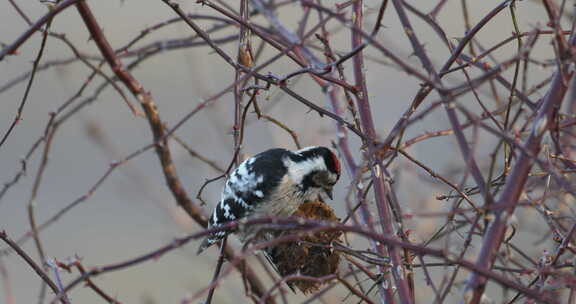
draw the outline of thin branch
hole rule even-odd
[[[56,285],[50,278],[42,268],[38,265],[34,261],[25,251],[12,240],[7,236],[6,232],[2,230],[0,233],[0,238],[18,254],[36,273],[52,290],[56,294],[62,293],[62,299],[57,300],[65,304],[70,304],[66,301],[64,296],[66,293],[65,291],[61,292]]]

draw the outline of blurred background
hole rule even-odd
[[[166,185],[158,159],[153,150],[147,150],[117,169],[86,199],[41,233],[47,257],[62,260],[78,256],[87,267],[124,261],[151,251],[199,228],[176,204]],[[143,117],[134,115],[115,91],[109,87],[63,123],[54,137],[48,163],[35,200],[37,220],[41,223],[89,192],[111,165],[153,141],[148,123]],[[134,75],[151,93],[164,121],[172,127],[200,103],[218,93],[234,82],[234,70],[206,45],[176,49],[166,48],[143,60],[133,71]],[[74,95],[84,83],[91,71],[79,61],[65,62],[76,57],[62,41],[49,38],[41,64],[50,64],[38,72],[23,111],[23,117],[0,150],[0,185],[11,182],[22,168],[21,161],[44,133],[51,114]],[[177,303],[206,286],[210,281],[217,256],[214,247],[198,257],[195,252],[199,242],[192,242],[151,262],[97,277],[93,281],[123,303]],[[374,118],[379,136],[384,137],[408,106],[420,86],[420,82],[393,65],[376,50],[368,46],[366,70]],[[194,150],[221,168],[226,168],[233,154],[232,130],[234,102],[232,93],[227,93],[182,125],[175,133]],[[87,1],[113,48],[124,46],[147,28],[177,16],[163,1],[127,1]],[[297,133],[302,145],[330,145],[337,139],[334,122],[313,112],[276,88],[262,94],[259,103],[267,114],[280,120]],[[4,134],[16,115],[27,81],[13,82],[30,71],[41,41],[41,34],[35,34],[15,55],[6,57],[0,64],[0,133]],[[446,202],[435,200],[439,194],[449,194],[449,188],[439,184],[420,169],[399,158],[391,167],[399,200],[406,210],[446,211]],[[27,208],[42,156],[41,144],[26,162],[26,171],[14,185],[4,186],[6,192],[0,199],[0,229],[16,240],[30,229]],[[36,303],[41,282],[18,255],[0,255],[0,262],[6,272],[0,279],[7,287],[0,289],[0,302],[7,300],[9,290],[16,303]],[[451,135],[421,142],[408,149],[412,156],[456,182],[460,180],[461,156]],[[282,129],[249,113],[242,152],[245,157],[273,147],[295,148],[292,138]],[[449,1],[436,18],[454,44],[465,34],[461,3],[468,5],[471,24],[475,24],[502,1]],[[221,173],[173,142],[171,146],[177,172],[193,199],[204,181]],[[56,17],[50,30],[65,35],[83,54],[98,58],[99,54],[75,9],[71,7]],[[421,68],[390,4],[377,40],[413,66]],[[7,0],[0,3],[0,44],[10,44],[29,27]],[[190,37],[195,34],[182,22],[176,22],[151,33],[129,50],[159,47],[165,41]],[[488,48],[511,36],[514,30],[508,10],[503,10],[476,37]],[[414,26],[438,69],[449,56],[449,51],[421,20],[411,15]],[[539,1],[519,1],[517,5],[521,31],[529,31],[546,23],[547,19]],[[440,107],[406,130],[405,139],[451,127]],[[234,270],[216,293],[215,303],[235,303],[244,293],[238,274]],[[289,87],[318,104],[327,108],[325,97],[309,76],[291,79]],[[334,21],[328,24],[334,49],[343,53],[350,50],[349,31]],[[346,215],[344,200],[351,176],[344,175],[335,192],[334,208],[340,218]],[[282,8],[279,19],[294,30],[303,8],[297,2]],[[14,1],[34,22],[49,9],[40,1]],[[424,238],[435,231],[436,218],[407,222],[417,238]],[[223,180],[208,185],[203,194],[206,213],[218,201]],[[496,139],[482,132],[475,147],[480,159],[487,161]],[[103,300],[86,288],[78,287],[69,294],[74,303],[99,303]],[[285,75],[297,69],[290,61],[283,59],[262,70],[263,74]],[[551,58],[554,51],[549,37],[542,37],[532,52],[533,58]],[[187,13],[215,15],[213,11],[192,1],[177,1]],[[366,28],[373,27],[380,1],[366,1]],[[511,42],[492,54],[498,61],[514,56],[516,45]],[[92,96],[103,81],[97,75],[76,103]],[[537,83],[553,72],[554,66],[530,73],[530,83]],[[438,1],[413,1],[407,2],[427,13]],[[236,57],[237,39],[220,45],[232,58]],[[341,290],[327,295],[326,300],[355,302],[344,298],[347,293]],[[237,34],[237,27],[212,33],[212,39]],[[446,77],[448,85],[462,84],[461,74]],[[37,259],[34,242],[28,241],[22,247]],[[469,94],[457,100],[475,109]],[[535,254],[548,246],[542,243],[527,251]],[[77,277],[76,273],[61,273],[64,282]],[[350,135],[357,159],[360,142]],[[534,219],[529,213],[520,218],[520,228],[523,224]],[[197,20],[208,30],[215,21]],[[121,58],[126,65],[136,60],[135,56]],[[132,104],[139,104],[120,83]],[[277,54],[266,47],[264,58]],[[256,17],[253,21],[266,26],[266,20]],[[425,101],[426,106],[439,98],[432,96]],[[113,75],[107,66],[102,69],[108,75]],[[540,91],[530,97],[537,102]],[[510,80],[511,71],[502,74]],[[293,299],[306,299],[298,293]],[[488,95],[488,87],[479,91]],[[352,79],[350,68],[345,72]],[[480,162],[484,169],[490,164]]]

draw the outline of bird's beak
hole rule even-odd
[[[333,189],[331,188],[324,188],[324,190],[327,196],[332,200],[333,200]]]

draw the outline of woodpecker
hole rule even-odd
[[[278,148],[262,152],[244,161],[229,175],[222,193],[220,201],[215,207],[209,220],[209,228],[216,227],[231,221],[249,218],[273,216],[291,216],[304,201],[317,199],[324,192],[331,200],[333,188],[340,176],[340,163],[334,152],[325,147],[313,146],[294,151]],[[219,231],[206,236],[198,250],[198,254],[225,237],[230,231]],[[248,235],[241,235],[241,239],[245,240]]]

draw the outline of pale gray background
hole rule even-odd
[[[198,228],[177,207],[165,184],[156,155],[149,150],[112,174],[91,198],[41,234],[48,256],[60,259],[75,255],[81,256],[86,267],[122,261],[150,251]],[[109,89],[95,102],[62,126],[54,141],[49,164],[38,196],[36,213],[40,222],[85,193],[105,171],[111,161],[121,158],[151,142],[151,133],[146,120],[132,115],[116,93]],[[160,54],[140,66],[133,74],[153,95],[164,121],[173,124],[206,98],[233,82],[233,70],[208,48],[203,47]],[[124,303],[146,303],[147,298],[159,303],[174,303],[205,286],[211,277],[216,255],[214,248],[198,258],[194,253],[198,244],[194,242],[155,261],[96,278],[97,284]],[[0,183],[8,182],[20,167],[19,160],[43,132],[49,113],[75,93],[89,72],[81,63],[48,69],[38,74],[25,109],[23,120],[0,151]],[[88,1],[113,47],[124,45],[144,28],[175,16],[161,1]],[[383,136],[408,105],[419,86],[419,82],[393,67],[367,62],[368,85],[378,131]],[[230,134],[233,100],[230,93],[180,128],[178,134],[197,150],[225,167],[231,157],[232,141]],[[334,125],[290,98],[284,98],[268,112],[297,131],[304,145],[320,144],[327,145],[335,139]],[[40,157],[39,151],[28,164],[29,172],[0,202],[0,227],[15,239],[29,229],[26,206]],[[248,155],[276,146],[294,148],[289,136],[277,127],[257,120],[251,114],[243,151]],[[7,268],[16,303],[36,303],[40,282],[19,257],[11,255],[2,259]],[[445,173],[459,156],[452,136],[417,144],[409,151],[419,160]],[[179,174],[191,197],[195,196],[204,179],[216,176],[216,172],[197,160],[189,157],[184,150],[174,146],[172,150]],[[83,53],[98,54],[75,9],[70,8],[56,18],[52,30],[66,34]],[[36,35],[19,50],[19,55],[6,58],[0,65],[0,86],[29,69],[39,47],[40,36]],[[407,58],[413,66],[421,67],[415,58],[390,5],[379,39],[386,46]],[[408,211],[424,204],[441,209],[442,203],[433,200],[437,192],[430,192],[426,185],[413,186],[408,176],[400,185],[399,194]],[[28,27],[5,0],[0,5],[0,43],[11,43]],[[25,87],[22,83],[0,95],[0,128],[2,135],[14,117]],[[507,9],[478,35],[487,48],[509,36],[513,30]],[[462,37],[464,28],[461,18],[460,1],[451,0],[438,19],[451,38]],[[419,35],[438,67],[449,54],[428,27],[411,15]],[[522,30],[527,31],[547,20],[537,2],[521,1],[518,8]],[[408,137],[449,127],[441,109],[407,131]],[[191,35],[191,30],[181,23],[154,33],[139,45],[162,39]],[[303,79],[294,86],[298,92],[324,106],[324,101],[316,86],[308,79]],[[500,1],[468,1],[473,25]],[[73,56],[71,52],[59,41],[49,39],[44,61]],[[34,21],[46,12],[46,7],[36,1],[16,1]],[[78,287],[70,294],[75,303],[102,303],[89,289]],[[231,302],[243,293],[242,288],[219,288],[216,303]],[[301,12],[297,4],[283,11],[282,20],[290,25]],[[218,199],[221,183],[214,183],[206,189],[204,196],[212,204]],[[87,135],[88,126],[96,126],[109,142],[103,145]],[[284,61],[264,70],[280,74],[290,73],[294,67]],[[367,1],[367,26],[372,24],[379,1]],[[212,13],[191,1],[179,1],[188,12]],[[335,34],[332,42],[342,50],[349,49],[349,37]],[[410,224],[424,235],[431,231],[426,221]],[[335,202],[342,201],[348,176],[337,188]],[[515,46],[511,44],[497,53],[500,59],[508,58]],[[238,277],[235,273],[225,280],[225,287],[238,287]],[[541,43],[537,49],[549,58],[552,47],[547,43]],[[437,1],[411,1],[415,6],[431,8]],[[223,48],[235,57],[236,42]],[[23,247],[36,258],[32,241]],[[377,51],[368,50],[370,55],[383,59]],[[491,150],[491,146],[478,151],[482,156]],[[340,216],[345,216],[342,206],[335,206]],[[533,78],[546,77],[551,71],[547,70]],[[483,137],[481,142],[493,143],[493,139]],[[340,293],[332,300],[339,301],[344,294]],[[65,281],[76,276],[63,274]],[[94,85],[84,95],[92,95]],[[467,95],[461,102],[472,101]],[[278,90],[271,90],[271,95],[279,94]],[[337,28],[335,21],[330,28]]]

